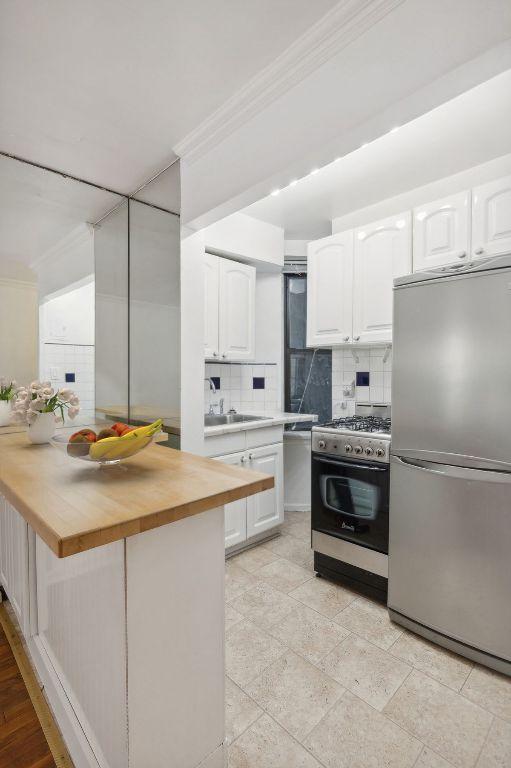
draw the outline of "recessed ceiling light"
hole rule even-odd
[[[335,163],[339,161],[341,159],[340,155],[339,157],[336,157],[333,162],[335,162]]]
[[[290,187],[294,186],[298,183],[298,179],[293,179],[289,184]]]
[[[364,147],[368,146],[369,142],[365,142],[360,145],[360,148],[364,148]]]
[[[319,168],[315,167],[317,168],[313,168],[310,172],[310,175],[315,175],[319,170]]]
[[[389,133],[393,133],[399,130],[400,126],[398,125],[390,129]]]
[[[270,196],[275,196],[279,195],[280,191],[280,189],[274,189],[270,194],[272,195]]]

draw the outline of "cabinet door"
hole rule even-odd
[[[393,278],[410,273],[412,268],[411,247],[411,212],[406,212],[355,230],[353,333],[353,340],[360,344],[383,343],[391,343],[392,337]]]
[[[476,259],[511,252],[511,175],[496,181],[474,188],[472,194],[472,254]]]
[[[413,271],[418,271],[432,269],[449,264],[466,261],[469,255],[469,217],[470,191],[465,191],[419,207],[415,208],[413,214]]]
[[[283,487],[283,447],[281,443],[250,450],[249,455],[249,468],[269,475],[273,475],[275,479],[275,484],[273,488],[251,496],[247,500],[247,538],[251,537],[264,532],[282,523],[284,518]]]
[[[24,634],[28,629],[28,526],[24,519],[2,495],[0,501],[0,580],[18,620]]]
[[[220,259],[216,256],[206,253],[204,267],[205,282],[204,287],[204,340],[205,358],[216,359],[219,354],[219,263]]]
[[[219,258],[219,266],[220,287],[219,294],[219,344],[220,358],[228,360],[249,360],[255,358],[255,288],[256,268],[227,259]]]
[[[246,498],[224,505],[225,521],[225,549],[229,548],[246,540],[247,536],[247,499]],[[243,467],[248,465],[246,458],[246,453],[237,453],[218,457],[214,459],[233,466]]]
[[[352,301],[353,279],[353,231],[351,230],[310,243],[308,247],[307,268],[307,346],[312,347],[324,346],[329,347],[335,344],[349,343],[352,339]]]

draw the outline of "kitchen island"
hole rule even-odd
[[[70,458],[48,445],[32,446],[21,432],[0,435],[0,578],[18,618],[29,651],[76,767],[85,768],[219,768],[224,765],[224,618],[223,611],[224,533],[223,505],[273,487],[274,478],[153,444],[126,463],[126,470],[117,467],[99,468]]]

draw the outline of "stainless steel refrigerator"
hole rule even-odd
[[[511,256],[404,277],[395,281],[392,404],[392,446],[390,496],[389,585],[388,604],[393,620],[436,642],[504,673],[511,674]]]

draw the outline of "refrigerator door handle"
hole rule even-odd
[[[462,480],[479,481],[501,483],[506,483],[511,484],[511,472],[505,472],[493,470],[479,469],[470,468],[432,462],[426,460],[412,459],[393,456],[392,460],[415,469],[435,474]]]

